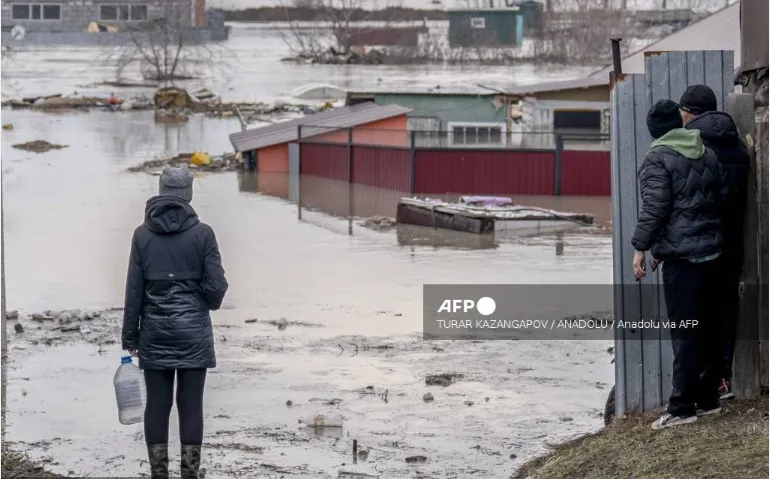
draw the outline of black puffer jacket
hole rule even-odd
[[[719,205],[727,198],[729,191],[726,176],[714,153],[704,146],[698,131],[675,129],[653,142],[643,162],[638,175],[641,190],[642,206],[632,240],[633,245],[637,251],[652,250],[652,255],[659,260],[674,258],[698,258],[722,252],[723,241],[718,212]]]
[[[740,139],[736,125],[730,115],[726,113],[713,111],[702,114],[694,118],[686,125],[687,129],[699,130],[704,144],[714,152],[725,171],[730,187],[729,197],[720,211],[720,219],[722,223],[724,238],[724,256],[730,259],[729,263],[739,268],[743,260],[743,225],[745,210],[748,178],[750,167],[750,158],[748,150]]]
[[[126,288],[122,344],[123,350],[139,349],[139,368],[152,370],[213,368],[216,364],[210,310],[217,310],[221,305],[228,286],[225,278],[215,234],[209,226],[199,221],[196,213],[188,202],[173,196],[155,196],[147,202],[144,224],[135,229],[130,254]]]

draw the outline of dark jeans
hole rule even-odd
[[[732,255],[723,254],[717,261],[718,276],[720,282],[718,307],[719,314],[723,319],[725,327],[724,334],[722,377],[728,380],[732,379],[732,368],[736,336],[736,327],[740,312],[739,288],[742,265],[742,258]]]
[[[663,275],[665,299],[669,320],[674,321],[678,327],[670,329],[674,357],[673,372],[673,386],[667,410],[671,414],[681,416],[690,416],[696,413],[696,403],[699,408],[709,409],[718,405],[718,395],[717,391],[722,372],[724,323],[716,308],[719,284],[718,277],[718,266],[715,260],[702,263],[693,263],[688,260],[672,259],[663,263]],[[699,324],[695,327],[682,327],[681,321],[696,320]]]
[[[180,430],[180,441],[182,445],[201,445],[203,434],[203,396],[206,373],[206,369],[182,369],[178,370],[144,370],[144,376],[146,385],[147,397],[144,419],[145,438],[147,445],[155,445],[168,444],[169,428],[169,419],[174,397],[174,378],[177,377],[176,398]]]

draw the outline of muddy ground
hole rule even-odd
[[[206,402],[206,477],[227,477],[258,473],[260,477],[347,477],[343,473],[363,473],[385,478],[414,477],[432,478],[505,477],[524,459],[543,452],[545,444],[598,426],[601,421],[601,400],[611,386],[603,373],[611,362],[605,346],[589,342],[423,341],[417,336],[326,335],[323,324],[303,320],[246,318],[237,323],[214,321],[221,366],[210,372]],[[97,474],[135,474],[144,470],[141,426],[118,426],[109,384],[110,374],[116,366],[122,312],[116,308],[97,312],[44,312],[12,319],[9,401],[11,409],[77,427],[76,411],[86,406],[98,420],[121,437],[115,450],[53,428],[48,437],[34,441],[14,440],[12,446],[42,454],[47,466],[81,473],[91,466]],[[317,413],[340,413],[344,419],[343,428],[313,429],[299,424],[298,420]],[[80,356],[54,378],[44,379],[47,362]],[[59,455],[72,450],[91,450],[99,461],[82,458],[74,464]],[[53,403],[60,401],[75,406],[71,414],[54,414]],[[398,311],[377,311],[382,321],[402,316]],[[72,380],[92,385],[93,391],[67,383]],[[353,465],[352,443],[355,438],[360,451]],[[60,392],[54,397],[44,396],[51,386]],[[81,392],[71,398],[73,386]],[[570,397],[581,390],[583,398]]]

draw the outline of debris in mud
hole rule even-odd
[[[23,327],[20,323],[16,323],[14,326],[14,329],[17,334],[23,333],[24,332],[24,328]]]
[[[417,455],[416,456],[412,456],[405,458],[405,461],[409,464],[423,464],[427,462],[427,456]]]
[[[395,228],[397,223],[396,224],[396,219],[382,216],[373,216],[368,218],[358,225],[377,231],[386,231]]]
[[[381,476],[373,474],[367,472],[347,470],[340,470],[338,473],[338,477],[341,479],[356,479],[377,478]]]
[[[210,158],[209,164],[198,166],[191,162],[195,152],[191,153],[183,153],[171,158],[163,159],[150,160],[138,165],[128,168],[127,172],[144,172],[150,174],[159,174],[166,167],[181,167],[185,166],[191,169],[209,172],[222,171],[235,171],[241,169],[243,166],[242,156],[238,153],[227,153]]]
[[[291,400],[287,400],[286,402],[286,406],[288,407],[292,407],[293,403]]]
[[[250,453],[261,454],[265,453],[263,447],[249,445],[241,443],[212,443],[205,446],[215,449],[219,449],[239,451]]]
[[[281,331],[285,330],[288,324],[288,320],[284,317],[282,317],[278,320],[269,320],[265,322],[270,325],[277,326],[278,330]]]
[[[458,373],[442,373],[444,374],[428,375],[425,380],[426,385],[433,386],[441,386],[446,387],[452,384],[463,377],[463,375]]]
[[[14,125],[11,123],[6,123],[8,124],[3,124],[2,127],[3,130],[12,130],[14,129]]]
[[[567,416],[563,416],[558,418],[558,420],[561,422],[571,422],[575,419],[574,418]]]
[[[474,404],[474,402],[469,400],[465,400],[467,401],[464,401],[464,404],[469,407],[473,406]]]
[[[423,397],[423,401],[426,402],[430,402],[434,400],[434,396],[430,393],[426,393]]]
[[[316,415],[311,415],[304,419],[300,419],[299,423],[307,426],[308,427],[318,428],[333,427],[342,427],[343,421],[342,417],[338,414],[314,414]]]
[[[101,346],[115,344],[115,332],[122,319],[120,312],[110,310],[96,311],[67,310],[63,311],[47,311],[25,315],[19,315],[19,321],[15,326],[16,330],[24,330],[24,322],[36,322],[39,326],[29,329],[24,337],[23,341],[27,341],[34,345],[42,344],[47,346],[81,340]]]
[[[12,145],[14,148],[37,153],[42,153],[47,152],[54,149],[62,149],[68,147],[65,145],[59,145],[50,143],[44,140],[35,140],[25,143]]]
[[[19,316],[19,314],[17,310],[14,310],[6,312],[6,319],[9,320],[17,320]]]
[[[259,320],[255,318],[251,318],[253,319],[248,319],[244,321],[244,322],[248,324],[253,323],[255,323]]]

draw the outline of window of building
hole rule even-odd
[[[105,4],[100,6],[100,20],[105,21],[130,21],[147,20],[148,14],[147,5],[113,4],[111,5]]]
[[[504,140],[504,126],[497,123],[478,123],[462,124],[450,123],[449,126],[451,139],[450,144],[455,145],[497,146],[503,144]]]
[[[61,6],[56,4],[32,3],[34,4],[13,4],[11,7],[11,16],[13,20],[61,20]]]
[[[143,20],[147,20],[148,16],[148,12],[147,5],[131,5],[130,14],[130,19],[136,21]]]
[[[554,130],[584,130],[601,131],[602,112],[597,110],[554,110]]]
[[[470,19],[470,22],[471,28],[478,29],[485,29],[485,18],[483,17],[475,17]]]

